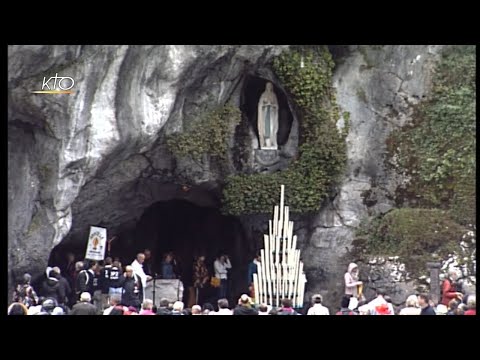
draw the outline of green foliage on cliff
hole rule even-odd
[[[411,182],[403,193],[407,205],[429,208],[439,208],[447,210],[456,221],[462,224],[475,224],[476,215],[475,198],[476,148],[476,61],[475,46],[451,46],[445,50],[434,75],[432,95],[418,107],[412,124],[394,133],[389,141],[390,150],[398,156],[398,164],[411,178]]]
[[[470,226],[475,224],[475,204],[476,138],[475,134],[476,110],[476,67],[475,46],[452,46],[445,49],[440,58],[433,76],[433,87],[430,96],[415,108],[412,124],[392,133],[387,143],[391,155],[397,158],[397,169],[411,178],[409,184],[397,192],[397,204],[405,207],[366,221],[357,232],[354,255],[366,254],[390,256],[398,255],[405,264],[409,272],[419,274],[426,270],[426,261],[446,259],[449,253],[460,252],[459,242]]]
[[[174,134],[167,138],[167,145],[174,154],[181,157],[190,156],[199,161],[204,154],[212,155],[224,160],[228,157],[228,143],[227,139],[231,138],[236,125],[240,122],[240,113],[239,109],[231,105],[226,105],[214,109],[203,115],[199,121],[194,122],[192,126],[188,128],[183,132]]]
[[[286,89],[290,94],[298,107],[298,113],[300,121],[300,137],[299,156],[285,171],[269,174],[238,175],[228,178],[224,193],[224,212],[233,215],[267,213],[272,211],[274,205],[278,203],[280,184],[286,185],[286,202],[292,212],[305,213],[319,210],[321,204],[342,172],[346,161],[346,147],[345,138],[348,132],[348,118],[345,118],[345,126],[342,132],[336,129],[336,123],[340,117],[331,83],[332,71],[334,64],[328,49],[322,45],[313,47],[302,47],[284,52],[273,61],[273,68]],[[304,67],[299,66],[303,62]]]
[[[401,261],[405,263],[408,271],[414,273],[426,269],[426,262],[441,258],[445,258],[459,248],[460,240],[467,230],[450,218],[447,212],[437,209],[420,209],[404,208],[393,210],[382,217],[378,217],[362,224],[357,233],[357,238],[354,242],[357,251],[364,251],[370,255],[391,256],[395,255],[399,256]]]

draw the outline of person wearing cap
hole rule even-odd
[[[313,306],[309,309],[308,310],[307,315],[329,315],[329,309],[322,305],[322,297],[320,294],[316,294],[312,296],[312,300]]]
[[[258,311],[252,307],[252,305],[250,297],[246,294],[242,294],[239,300],[237,307],[233,310],[233,315],[258,315]]]
[[[91,296],[89,292],[83,292],[80,296],[80,302],[74,305],[70,315],[97,315],[97,308],[92,304],[91,303]]]

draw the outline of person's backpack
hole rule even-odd
[[[17,287],[15,296],[14,301],[22,303],[28,307],[35,305],[36,305],[36,300],[34,294],[33,288],[28,284],[19,284]]]
[[[77,282],[76,286],[77,292],[81,292],[80,279],[83,278],[79,275],[84,274],[85,276],[85,288],[88,289],[88,286],[90,279],[91,276],[87,270],[81,270],[78,275],[77,278]]]

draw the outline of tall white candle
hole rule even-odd
[[[293,297],[297,302],[298,290],[298,283],[299,276],[298,274],[300,266],[299,257],[299,250],[296,250],[295,253],[295,263],[294,282]]]
[[[263,296],[262,281],[262,270],[260,266],[257,270],[258,291],[258,303],[261,304],[263,300]]]
[[[274,208],[273,226],[273,230],[274,236],[278,231],[278,212],[279,210],[277,204]]]
[[[279,218],[279,224],[278,233],[281,237],[282,233],[283,222],[284,210],[284,185],[281,185],[281,196],[279,212],[280,217]]]
[[[255,303],[260,304],[259,289],[258,273],[254,273],[253,275],[254,293],[255,299]]]
[[[266,289],[265,289],[267,294],[266,297],[266,304],[270,304],[270,294],[269,289],[270,289],[269,285],[271,281],[270,266],[271,252],[269,244],[270,244],[270,239],[266,234],[265,236],[265,242],[267,245],[265,251],[265,255],[266,259],[265,261]]]
[[[262,299],[262,303],[265,303],[266,301],[266,262],[265,251],[263,248],[261,251],[261,258],[262,278],[262,286],[263,292]]]
[[[304,286],[303,277],[303,262],[300,261],[299,271],[298,284],[298,300],[297,307],[299,307],[301,306],[301,302],[303,302],[303,295],[302,297],[303,289],[303,284]]]

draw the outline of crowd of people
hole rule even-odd
[[[15,289],[12,302],[8,308],[8,315],[255,315],[331,315],[329,308],[324,305],[322,294],[316,294],[311,297],[311,304],[301,309],[294,309],[290,298],[281,299],[281,306],[275,307],[264,304],[256,304],[254,297],[253,274],[257,272],[260,259],[257,255],[248,266],[246,285],[251,292],[240,296],[235,306],[231,307],[227,298],[227,283],[228,273],[232,266],[230,259],[226,254],[218,256],[214,262],[214,273],[210,274],[203,255],[196,257],[193,267],[193,286],[196,290],[194,305],[186,306],[181,300],[161,299],[157,307],[154,301],[145,296],[146,284],[158,275],[152,272],[151,263],[151,252],[147,249],[137,255],[130,265],[123,267],[119,260],[108,257],[102,262],[88,260],[75,262],[70,254],[63,271],[57,266],[46,269],[45,277],[38,288],[34,289],[31,276],[26,273]],[[363,293],[363,283],[359,279],[358,265],[350,263],[344,276],[345,291],[333,314],[338,315],[476,315],[476,295],[465,295],[458,288],[456,272],[452,270],[442,284],[442,297],[438,304],[433,303],[428,294],[413,294],[407,298],[404,308],[394,307],[391,300],[384,290],[377,289],[376,297],[367,302]],[[161,264],[161,277],[165,279],[177,279],[174,254],[166,253]],[[201,291],[208,287],[216,288],[216,302],[202,301]]]

